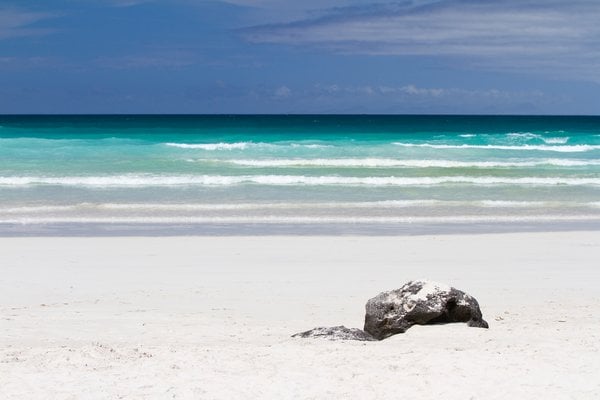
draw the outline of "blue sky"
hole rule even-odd
[[[320,0],[287,1],[279,0],[2,0],[0,4],[0,113],[383,113],[600,114],[600,1],[517,0],[424,0],[391,2]]]

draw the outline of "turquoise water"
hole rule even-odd
[[[236,224],[259,224],[265,232],[274,224],[302,225],[306,229],[324,224],[375,225],[405,229],[421,224],[528,223],[583,221],[600,221],[600,117],[421,116],[0,116],[0,223],[2,227],[56,225],[69,230],[69,224],[157,224],[161,226],[188,225],[198,229],[211,224],[228,225],[234,232]]]

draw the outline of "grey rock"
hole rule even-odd
[[[399,333],[403,333],[412,326],[417,325],[457,322],[465,322],[472,327],[488,328],[487,322],[483,320],[481,311],[477,300],[468,294],[452,287],[430,281],[416,280],[407,283],[399,289],[381,293],[367,302],[365,319],[364,330],[375,338],[381,340]]]
[[[378,340],[362,330],[355,328],[348,328],[344,326],[336,326],[334,327],[318,327],[311,330],[292,335],[292,337],[309,338],[322,338],[330,340],[347,340],[370,341],[374,341]]]

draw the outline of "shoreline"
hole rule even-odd
[[[567,220],[561,221],[488,222],[468,223],[367,223],[325,223],[319,224],[287,223],[215,223],[195,224],[137,223],[133,224],[111,223],[58,223],[44,224],[26,223],[12,224],[0,223],[0,238],[15,237],[160,237],[188,236],[209,237],[213,236],[224,237],[251,236],[299,236],[304,237],[319,236],[409,236],[515,233],[571,232],[584,231],[595,232],[600,230],[600,221],[595,219],[587,220]]]

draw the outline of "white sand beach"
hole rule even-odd
[[[600,399],[600,234],[596,232],[568,232],[396,237],[218,237],[0,238],[0,399],[376,399],[391,398],[432,399]],[[343,325],[362,328],[366,300],[382,291],[398,288],[407,280],[425,278],[449,284],[476,296],[490,328],[486,330],[459,324],[419,326],[380,342],[348,342],[293,338],[289,335],[318,326]]]

